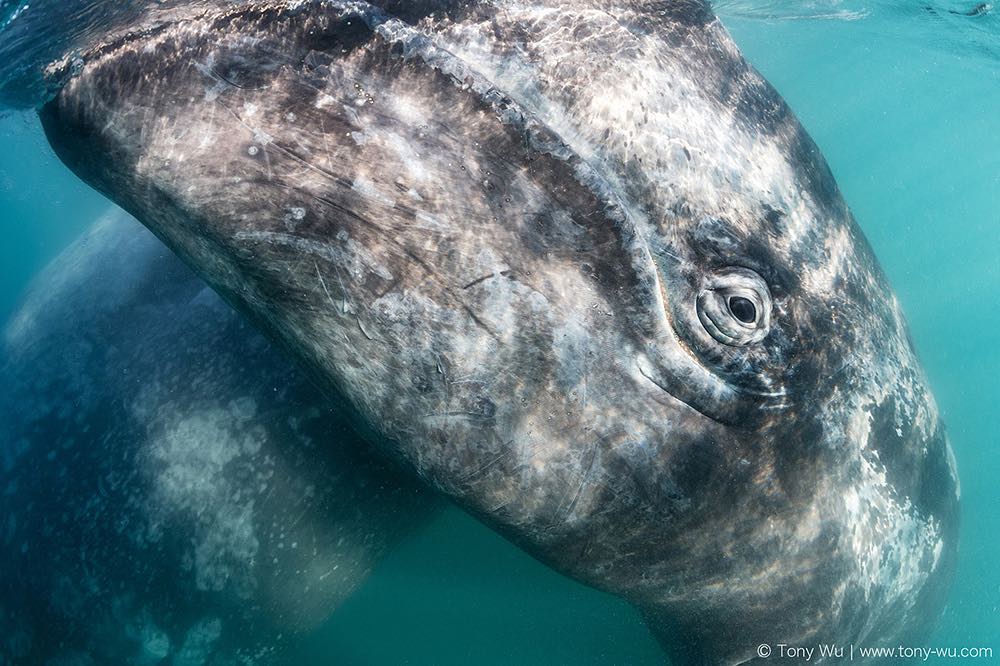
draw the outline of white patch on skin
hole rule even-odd
[[[214,145],[217,141],[217,137],[216,133],[210,130],[205,130],[200,133],[201,138],[198,144],[198,150],[204,150]]]
[[[495,271],[488,273],[495,276],[476,285],[476,305],[475,310],[479,318],[487,323],[496,334],[500,336],[502,344],[512,344],[519,330],[520,309],[517,305],[528,301],[534,292],[530,287],[518,281],[507,279]]]
[[[172,666],[206,666],[214,653],[214,645],[222,634],[222,622],[214,616],[200,620],[188,630],[180,649],[173,659]]]
[[[924,518],[907,497],[900,497],[889,482],[885,467],[879,460],[878,452],[868,447],[872,433],[871,412],[864,406],[890,400],[906,403],[906,398],[898,399],[893,392],[906,390],[898,373],[906,364],[898,359],[878,366],[872,370],[893,374],[894,378],[871,382],[869,392],[860,395],[850,413],[843,407],[834,407],[828,418],[833,422],[845,422],[843,446],[857,451],[858,467],[849,480],[853,483],[842,492],[842,512],[847,517],[839,521],[848,528],[848,545],[859,572],[856,578],[866,599],[878,599],[880,607],[892,607],[913,600],[939,562],[942,550],[941,528],[935,520]]]
[[[869,412],[863,409],[856,409],[850,418],[847,428],[847,433],[848,441],[856,444],[862,448],[866,448],[870,437],[871,429],[871,418]]]
[[[194,62],[194,67],[212,83],[205,86],[205,102],[215,102],[221,94],[229,87],[229,84],[215,73],[215,53],[210,53],[205,63]],[[156,41],[151,41],[146,44],[145,49],[149,52],[155,51],[156,45]]]
[[[220,590],[233,584],[240,593],[249,594],[256,584],[254,577],[254,560],[259,548],[254,523],[254,502],[252,498],[241,497],[227,475],[227,466],[239,457],[253,456],[261,449],[263,433],[247,426],[256,415],[256,406],[251,399],[235,400],[226,408],[207,408],[168,425],[149,446],[150,458],[149,463],[155,486],[150,529],[155,533],[177,516],[194,526],[193,556],[197,589]]]
[[[844,493],[844,508],[852,552],[861,574],[859,581],[866,598],[873,598],[874,594],[885,595],[879,602],[891,606],[900,601],[913,599],[932,571],[921,566],[925,556],[940,550],[941,531],[935,521],[923,519],[909,501],[894,498],[883,468],[863,457],[860,477],[855,485]],[[939,558],[935,556],[933,560],[935,566]]]
[[[847,226],[837,226],[824,241],[824,249],[827,255],[827,259],[819,263],[815,269],[804,271],[802,277],[806,287],[816,293],[827,293],[832,292],[838,279],[846,274],[850,264],[855,259],[852,240]]]
[[[146,616],[141,631],[141,641],[143,653],[148,659],[152,659],[154,663],[163,659],[169,654],[171,647],[169,636],[153,622],[152,618]]]
[[[395,153],[410,179],[418,181],[426,181],[428,177],[424,159],[409,140],[394,133],[386,133],[379,136],[388,149]]]
[[[403,95],[392,95],[389,100],[396,115],[405,122],[408,126],[418,126],[423,124],[434,116],[432,110],[427,109],[426,98]]]

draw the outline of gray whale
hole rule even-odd
[[[7,664],[176,664],[285,663],[281,649],[328,617],[392,547],[431,517],[439,503],[393,466],[379,462],[348,428],[339,408],[324,401],[304,377],[144,228],[122,212],[111,212],[43,271],[4,331],[0,353],[0,443],[0,662]]]
[[[356,426],[390,455],[540,559],[572,577],[620,595],[641,609],[676,663],[736,664],[754,660],[758,644],[921,642],[941,610],[957,556],[958,478],[946,435],[910,340],[899,305],[818,150],[777,93],[748,65],[706,4],[696,0],[500,0],[462,3],[269,2],[201,13],[92,46],[76,74],[40,114],[54,149],[77,174],[137,216],[213,286],[309,367],[330,396],[349,402]]]

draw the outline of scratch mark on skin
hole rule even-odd
[[[402,245],[397,240],[392,240],[405,254],[420,266],[448,293],[460,304],[476,325],[480,327],[498,342],[502,341],[500,336],[478,317],[471,307],[459,298],[449,286],[444,283],[434,269],[410,250]],[[351,188],[351,184],[329,172],[309,162],[290,149],[273,140],[267,144],[274,147],[307,168],[315,171],[344,187]],[[331,207],[336,211],[375,229],[385,235],[386,230],[370,220],[327,198],[313,195],[315,199]],[[248,130],[256,134],[257,130],[246,123],[234,110],[223,104],[218,104],[225,109],[242,125]],[[273,181],[270,164],[270,160],[264,147],[266,160],[268,168],[268,180]],[[324,142],[326,142],[326,135],[324,131]]]
[[[501,338],[498,333],[494,331],[475,313],[471,307],[459,298],[449,286],[444,283],[431,266],[417,256],[409,249],[401,245],[398,241],[392,240],[405,254],[420,266],[450,295],[460,304],[476,325],[480,327],[497,342],[501,342]],[[269,144],[306,167],[319,173],[345,187],[351,187],[344,180],[310,163],[290,149],[272,140]],[[328,205],[336,211],[375,229],[385,235],[386,230],[370,220],[358,214],[327,198],[314,195],[314,199]],[[256,130],[242,120],[237,113],[228,107],[220,103],[240,124],[250,131]],[[268,180],[273,181],[269,157],[264,146],[266,163],[268,168]],[[324,142],[326,137],[324,132]]]
[[[566,522],[572,514],[582,494],[592,475],[598,456],[598,452],[601,443],[613,435],[609,433],[594,441],[590,449],[590,460],[585,472],[581,477],[575,493],[566,510],[559,512],[560,516],[550,528],[554,528]]]
[[[374,339],[368,332],[365,328],[363,323],[360,318],[361,317],[356,317],[357,324],[360,330],[365,336],[369,341]]]
[[[267,181],[273,181],[274,179],[273,172],[270,158],[268,150],[268,144],[264,143],[261,147],[264,156],[265,162],[267,169]]]
[[[657,248],[656,253],[658,255],[662,255],[670,258],[682,265],[687,265],[688,262],[681,257],[677,255],[672,252],[662,248]]]
[[[329,291],[320,271],[318,264],[318,262],[314,261],[314,265],[316,272],[318,278],[321,286],[328,299],[335,309],[337,308],[335,301]]]
[[[463,290],[466,290],[489,279],[494,278],[499,276],[508,277],[512,274],[512,270],[505,270],[503,271],[497,272],[484,276],[473,281],[463,286]]]
[[[310,506],[306,504],[294,520],[289,523],[285,528],[290,530],[298,525],[304,517],[308,514],[310,510]]]
[[[451,384],[477,384],[483,386],[487,385],[484,380],[476,378],[463,378],[450,381]]]
[[[421,419],[433,419],[438,418],[449,419],[462,418],[460,419],[487,421],[491,420],[492,418],[476,412],[462,411],[449,411],[445,412],[432,412],[421,415]]]
[[[460,301],[463,308],[477,326],[481,328],[497,342],[500,343],[502,342],[501,336],[477,316],[470,306]]]
[[[322,581],[324,580],[336,571],[339,567],[339,565],[335,565],[335,566],[326,572],[320,575],[317,580]]]
[[[275,489],[275,484],[270,484],[268,491],[261,504],[265,504],[269,501],[273,494]]]
[[[330,147],[328,137],[325,128],[325,123],[322,117],[319,118],[320,124],[320,130],[323,141],[325,154],[327,161],[328,167],[332,172],[333,166],[332,153]]]
[[[508,440],[501,448],[501,452],[478,467],[463,476],[459,480],[460,483],[466,483],[495,465],[505,458],[510,456],[513,452],[513,440]]]
[[[333,264],[337,279],[344,296],[342,302],[342,313],[347,315],[349,308],[349,293],[342,277],[339,266]]]
[[[217,69],[211,69],[210,76],[218,81],[223,82],[234,88],[246,91],[258,91],[267,90],[270,86],[263,86],[255,87],[243,86],[236,83],[219,73]]]

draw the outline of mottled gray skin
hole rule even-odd
[[[271,346],[146,230],[122,212],[110,214],[43,272],[5,330],[0,355],[0,599],[0,664],[172,664],[176,666],[283,663],[280,650],[293,636],[323,621],[365,578],[383,555],[430,515],[437,503],[429,493],[367,453],[342,416]]]
[[[54,149],[79,175],[138,216],[216,288],[307,364],[329,392],[351,402],[358,425],[437,488],[560,572],[621,595],[640,607],[676,663],[737,664],[755,659],[757,644],[921,642],[943,605],[956,556],[958,481],[944,430],[909,340],[899,306],[820,154],[776,92],[748,65],[706,5],[692,0],[499,0],[488,2],[379,6],[334,2],[263,2],[246,9],[204,15],[98,46],[42,116]],[[741,325],[729,304],[735,295],[755,303],[755,318]]]

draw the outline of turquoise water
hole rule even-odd
[[[975,13],[976,3],[934,4],[911,2],[736,2],[719,2],[719,12],[748,57],[782,93],[818,143],[904,305],[915,340],[951,434],[961,473],[963,517],[960,567],[949,607],[931,645],[1000,647],[1000,512],[997,508],[1000,467],[996,418],[1000,401],[1000,145],[1000,19],[995,10]],[[662,664],[662,655],[634,612],[623,603],[553,573],[457,511],[453,510],[399,548],[294,658],[294,663],[412,664],[551,664]],[[30,115],[10,111],[0,124],[0,318],[6,319],[30,278],[108,207],[102,198],[80,184],[53,156]]]

